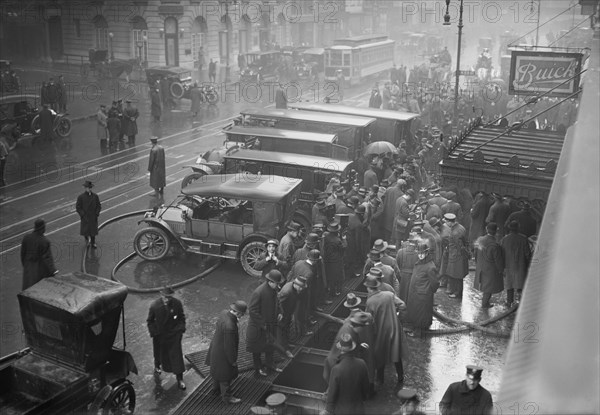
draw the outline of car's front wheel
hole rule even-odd
[[[194,172],[184,177],[182,181],[181,188],[183,189],[192,183],[202,178],[202,177],[206,175],[206,173],[202,172]]]
[[[62,117],[58,120],[55,131],[61,137],[66,137],[70,135],[72,124],[71,120],[65,117]]]
[[[240,256],[240,260],[243,268],[246,273],[251,276],[257,278],[261,277],[262,273],[261,271],[256,269],[256,265],[262,254],[266,252],[265,243],[261,241],[255,241],[247,244],[243,247]]]
[[[134,237],[134,248],[136,253],[142,258],[146,260],[159,260],[165,257],[169,251],[170,247],[170,239],[166,232],[162,229],[157,227],[148,227],[138,231]]]

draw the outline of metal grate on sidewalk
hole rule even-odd
[[[199,373],[204,377],[208,376],[210,372],[210,367],[205,364],[206,357],[209,349],[199,351],[190,353],[185,355],[186,358]],[[238,367],[239,373],[245,372],[253,370],[253,363],[252,354],[246,352],[246,345],[245,336],[241,336],[240,340],[238,356]]]

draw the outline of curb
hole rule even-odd
[[[90,119],[94,118],[97,115],[95,114],[90,114],[92,115],[81,116],[73,118],[70,119],[72,123],[81,122]]]

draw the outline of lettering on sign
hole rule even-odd
[[[535,93],[543,93],[557,86],[559,87],[548,94],[548,96],[565,97],[579,90],[580,77],[578,74],[581,70],[582,53],[565,53],[518,51],[512,51],[509,87],[509,94],[524,95]],[[568,78],[574,78],[567,82]]]

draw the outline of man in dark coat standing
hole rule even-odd
[[[68,91],[66,83],[65,83],[63,75],[59,75],[58,80],[59,97],[58,102],[58,108],[59,112],[64,113],[66,113],[67,109],[68,95]]]
[[[488,195],[484,192],[478,192],[475,198],[474,203],[471,209],[470,214],[472,220],[469,232],[469,239],[470,245],[472,248],[473,243],[481,236],[485,235],[485,229],[486,219],[491,205],[491,201]]]
[[[341,352],[338,363],[333,366],[330,374],[325,414],[346,415],[361,415],[365,413],[364,402],[369,397],[369,381],[367,365],[363,360],[354,356],[353,352],[356,348],[356,343],[352,338],[350,334],[346,333],[341,338],[336,346]]]
[[[497,226],[493,221],[486,226],[487,235],[478,238],[475,244],[475,255],[476,269],[473,287],[483,292],[482,303],[482,308],[489,308],[492,306],[490,302],[492,294],[501,292],[504,288],[503,280],[504,264],[504,257],[501,245],[496,240]]]
[[[153,343],[155,374],[159,375],[162,370],[175,374],[179,389],[186,389],[186,385],[183,381],[184,364],[181,343],[183,334],[186,330],[186,320],[181,301],[173,297],[174,293],[173,288],[167,287],[161,290],[161,298],[155,300],[150,307],[147,322],[149,333],[152,338]]]
[[[343,281],[344,281],[344,252],[347,245],[345,237],[340,237],[339,233],[341,228],[339,222],[333,222],[326,227],[328,232],[323,239],[323,260],[325,272],[329,289],[329,293],[332,297],[340,294]]]
[[[59,102],[60,96],[60,89],[58,85],[54,83],[54,79],[50,77],[46,92],[47,102],[52,110],[58,111]]]
[[[128,147],[135,147],[135,138],[138,132],[137,121],[138,116],[139,118],[139,113],[138,109],[132,106],[132,102],[130,100],[126,100],[126,106],[123,112],[123,121],[122,119],[123,126],[122,126],[124,133],[128,138]]]
[[[51,142],[54,137],[54,130],[53,126],[54,122],[52,113],[48,107],[48,104],[44,104],[39,114],[40,139],[44,141]]]
[[[504,283],[507,294],[506,305],[510,307],[515,300],[515,289],[517,292],[517,301],[518,303],[525,282],[532,254],[529,242],[526,236],[519,232],[519,222],[513,221],[508,224],[509,234],[504,237],[501,242],[501,246],[503,250],[505,262],[505,270]]]
[[[80,217],[80,235],[83,236],[93,249],[97,248],[95,238],[98,233],[98,219],[101,209],[101,204],[98,195],[92,192],[93,183],[87,179],[83,184],[85,191],[78,196],[76,203],[76,210]]]
[[[289,348],[289,343],[290,333],[292,326],[294,314],[296,313],[302,293],[307,287],[306,280],[303,276],[298,276],[293,280],[286,283],[278,293],[279,312],[282,317],[279,322],[278,339],[282,347],[286,350],[286,355],[290,358],[294,357]],[[297,326],[303,323],[296,321]]]
[[[237,361],[238,357],[239,339],[238,322],[245,314],[247,310],[247,304],[243,301],[238,300],[220,314],[216,324],[216,329],[207,354],[205,364],[210,366],[210,373],[213,380],[213,394],[220,394],[223,401],[228,404],[238,404],[242,400],[232,395],[231,383],[239,374]]]
[[[360,276],[365,257],[369,250],[370,240],[370,231],[368,223],[365,220],[366,209],[364,205],[359,205],[354,209],[354,213],[350,214],[347,229],[347,242],[348,246],[346,252],[346,264],[348,273],[352,276]]]
[[[498,229],[496,233],[496,237],[497,243],[501,241],[505,234],[504,224],[505,224],[508,218],[511,213],[511,209],[509,204],[505,202],[503,197],[497,193],[493,193],[494,198],[495,200],[494,204],[490,207],[486,221],[488,224],[492,222],[499,224]]]
[[[107,129],[109,137],[109,149],[111,153],[118,149],[119,139],[122,127],[121,125],[121,121],[116,111],[111,108],[108,113],[107,125]],[[115,104],[115,102],[112,103]]]
[[[407,304],[407,320],[415,330],[414,334],[421,337],[423,329],[428,329],[432,323],[434,295],[439,286],[439,275],[429,248],[428,244],[420,244],[418,248],[418,261],[414,267],[409,286]]]
[[[216,81],[216,65],[217,67],[216,61],[215,63],[211,57],[208,67],[209,82],[215,83]]]
[[[246,339],[247,351],[252,353],[255,373],[256,377],[263,377],[268,375],[267,369],[276,372],[281,372],[282,370],[274,366],[273,355],[275,350],[279,350],[282,355],[285,355],[285,349],[280,345],[276,341],[278,323],[283,317],[278,313],[277,300],[277,295],[280,286],[284,280],[282,274],[277,270],[271,270],[265,277],[267,280],[254,290],[249,305],[249,320],[246,335]],[[265,367],[262,366],[261,353],[265,353]]]
[[[158,138],[153,136],[150,140],[152,144],[152,147],[150,151],[148,169],[150,176],[150,186],[154,189],[156,194],[163,194],[164,188],[166,185],[166,164],[164,148],[158,144]]]
[[[377,108],[377,109],[381,108],[382,102],[382,97],[379,91],[379,89],[378,85],[375,85],[372,89],[371,95],[369,101],[369,108]]]
[[[280,109],[287,109],[287,105],[288,101],[285,92],[282,88],[280,84],[278,83],[276,87],[275,94],[275,108]]]
[[[158,87],[154,87],[156,88],[151,88],[150,94],[151,104],[151,114],[155,122],[159,122],[162,114],[162,105],[160,93]]]
[[[439,404],[440,411],[442,415],[472,414],[485,415],[491,415],[493,408],[493,402],[492,397],[489,391],[480,385],[482,368],[470,365],[467,366],[466,379],[461,382],[457,382],[450,384]]]
[[[197,116],[200,111],[201,107],[202,99],[202,93],[197,83],[194,83],[193,87],[190,90],[190,94],[191,106],[190,110],[192,113],[194,118]]]
[[[394,224],[395,210],[397,201],[404,193],[404,189],[406,185],[406,181],[400,178],[395,184],[387,188],[382,198],[383,200],[383,204],[381,220],[381,226],[383,234],[383,239],[387,241],[391,240]],[[395,244],[399,246],[399,243]]]
[[[35,284],[44,278],[50,277],[58,273],[55,267],[52,255],[50,241],[44,236],[45,230],[45,221],[41,219],[37,219],[34,224],[34,231],[24,236],[21,245],[21,261],[23,269],[22,291]]]
[[[468,248],[468,241],[466,231],[464,227],[456,222],[456,214],[448,213],[443,216],[446,222],[446,226],[442,228],[441,234],[442,240],[442,257],[441,274],[448,277],[448,282],[449,288],[446,292],[448,293],[450,298],[462,298],[463,288],[463,280],[469,272],[469,267],[468,262],[470,254]]]
[[[528,238],[536,234],[537,232],[537,223],[536,219],[532,216],[531,211],[531,206],[529,202],[523,202],[522,206],[520,211],[511,213],[507,219],[505,226],[508,230],[509,225],[512,221],[516,221],[518,225],[519,232]]]

